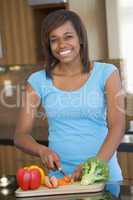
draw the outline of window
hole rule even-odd
[[[119,0],[119,15],[120,27],[119,34],[120,32],[120,36],[121,54],[123,59],[124,57],[125,61],[125,72],[124,70],[125,76],[125,83],[126,91],[129,93],[133,94],[133,40],[132,42],[133,38],[133,0]]]

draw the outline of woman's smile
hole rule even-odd
[[[69,50],[63,50],[59,51],[59,54],[62,56],[66,56],[70,54],[71,52],[71,50],[67,49]]]

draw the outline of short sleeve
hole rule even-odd
[[[45,73],[45,71],[44,70],[40,70],[42,71],[35,72],[30,75],[27,80],[27,81],[35,91],[40,98],[42,98],[42,93],[44,82],[45,75],[44,77]]]
[[[103,85],[104,88],[105,86],[105,85],[107,81],[110,76],[114,71],[118,70],[116,66],[112,64],[104,64],[104,67],[102,75]]]

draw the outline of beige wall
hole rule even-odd
[[[120,41],[119,24],[119,13],[118,0],[105,0],[106,13],[107,25],[107,29],[108,45],[108,51],[109,57],[110,59],[114,59],[121,58],[120,45]]]
[[[103,0],[69,0],[69,7],[70,9],[75,11],[80,15],[84,22],[87,28],[88,34],[89,45],[89,49],[90,59],[102,59],[107,58],[107,53],[108,55],[107,48],[106,29],[106,25],[105,6],[105,1]]]

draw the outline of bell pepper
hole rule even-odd
[[[33,190],[39,188],[41,184],[41,175],[40,171],[36,168],[31,169],[27,168],[19,168],[16,175],[17,182],[19,187],[23,190],[28,190],[32,189]]]
[[[40,171],[41,175],[41,184],[44,185],[45,183],[45,178],[46,174],[44,170],[40,167],[36,165],[32,165],[27,168],[29,169],[38,169]]]

